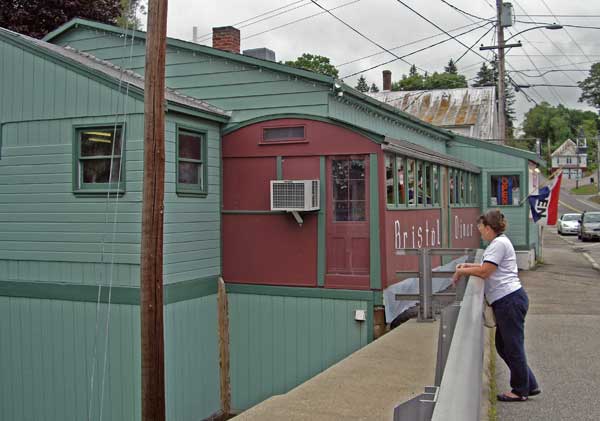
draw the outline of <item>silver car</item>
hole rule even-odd
[[[578,238],[584,241],[595,239],[600,239],[600,212],[596,211],[587,211],[582,214],[580,221],[580,227],[578,235]]]
[[[557,225],[558,234],[562,235],[567,234],[579,234],[579,221],[581,218],[581,214],[575,213],[567,213],[560,216]]]

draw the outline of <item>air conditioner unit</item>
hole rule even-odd
[[[270,180],[270,187],[271,210],[276,211],[288,211],[292,212],[303,211],[312,211],[320,209],[320,202],[319,180]]]

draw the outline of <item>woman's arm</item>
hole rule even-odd
[[[471,264],[467,267],[463,266],[461,267],[457,267],[452,279],[453,284],[455,284],[461,276],[471,276],[471,275],[479,277],[485,280],[497,269],[497,266],[489,262],[485,262],[482,264]]]

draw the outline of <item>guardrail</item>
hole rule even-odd
[[[447,307],[442,311],[438,344],[435,386],[426,386],[424,393],[396,407],[394,411],[394,420],[429,421],[478,421],[480,417],[484,338],[483,311],[484,280],[480,278],[471,276],[466,284],[462,299]],[[469,249],[452,249],[453,253],[462,250],[461,256]],[[478,249],[476,259],[480,258],[482,251]],[[438,249],[440,254],[449,249]],[[420,288],[420,296],[424,288]]]

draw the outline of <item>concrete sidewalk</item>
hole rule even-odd
[[[418,323],[412,319],[318,375],[285,394],[272,397],[237,416],[235,420],[258,420],[262,421],[299,420],[392,420],[395,406],[422,393],[424,386],[432,385],[434,381],[439,323]]]
[[[580,420],[600,420],[600,407],[597,403],[600,385],[600,275],[582,255],[573,251],[565,241],[550,230],[545,230],[544,247],[544,263],[535,270],[519,273],[530,298],[530,307],[526,322],[526,346],[529,363],[544,393],[522,403],[497,402],[498,420],[541,420],[545,421]],[[497,357],[497,383],[499,392],[509,390],[508,371],[503,361]]]

